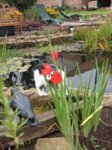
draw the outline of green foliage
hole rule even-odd
[[[1,103],[3,107],[3,111],[2,114],[4,115],[5,119],[3,118],[1,121],[2,124],[5,125],[5,130],[3,131],[2,132],[3,135],[7,137],[13,138],[14,140],[14,142],[17,148],[18,148],[18,147],[20,143],[20,139],[23,135],[23,133],[19,133],[19,134],[17,133],[19,129],[23,127],[27,122],[27,119],[23,121],[19,124],[18,123],[16,120],[17,116],[18,116],[19,112],[17,109],[13,112],[11,112],[10,105],[11,100],[8,100],[6,96],[4,95],[3,90],[3,83],[1,79],[0,81],[0,103]]]
[[[5,61],[4,62],[0,61],[1,65],[0,74],[0,78],[3,78],[1,79],[6,78],[7,78],[10,72],[14,72],[18,70],[20,72],[22,72],[27,71],[30,66],[30,65],[27,59],[19,58],[18,60],[18,57],[17,57],[12,58],[14,59],[10,58]]]
[[[98,34],[98,40],[99,42],[98,41],[100,48],[108,50],[111,50],[112,46],[112,23],[110,22],[107,23],[101,26]]]
[[[66,13],[73,12],[77,9],[74,7],[70,7],[65,5],[64,7],[64,5],[60,8],[62,11],[66,11]]]
[[[33,35],[40,36],[41,34],[41,32],[36,30],[32,31],[31,30],[31,35]]]
[[[99,120],[101,112],[102,106],[102,102],[105,91],[105,90],[109,76],[108,65],[108,63],[104,63],[100,69],[98,65],[96,60],[96,69],[97,77],[95,85],[93,90],[90,90],[90,86],[92,74],[91,75],[90,79],[88,81],[85,85],[84,87],[82,84],[82,80],[81,76],[79,77],[80,83],[80,87],[82,87],[78,90],[81,91],[77,94],[76,99],[79,99],[79,94],[80,94],[82,95],[83,105],[81,109],[82,119],[82,123],[81,125],[83,129],[84,136],[88,136],[88,135],[93,127],[95,131],[96,130],[99,123]],[[80,93],[84,93],[82,94]]]
[[[112,46],[112,26],[111,22],[109,22],[105,23],[106,24],[100,26],[98,29],[94,28],[87,27],[79,30],[80,31],[76,31],[74,34],[74,38],[77,40],[81,40],[85,41],[85,45],[87,49],[88,48],[90,50],[100,49],[98,48],[105,50],[111,50]]]
[[[71,124],[71,117],[70,113],[71,105],[71,95],[68,96],[70,96],[68,102],[66,99],[66,92],[67,88],[66,84],[66,80],[65,78],[64,83],[60,83],[60,90],[58,90],[56,85],[54,85],[54,88],[50,87],[50,85],[48,84],[52,97],[54,103],[55,109],[55,111],[56,117],[60,126],[62,132],[65,136],[69,142],[71,147],[71,150],[75,149],[74,148],[74,131],[73,124]]]
[[[36,0],[4,0],[4,2],[10,3],[8,4],[12,6],[13,4],[17,5],[15,6],[18,7],[18,8],[23,10],[26,9],[31,6],[35,4],[36,2]]]
[[[72,150],[77,149],[75,150],[81,149],[79,141],[80,129],[81,127],[83,132],[82,132],[84,136],[88,137],[89,134],[91,130],[92,129],[96,130],[99,123],[101,111],[103,106],[102,105],[102,101],[105,91],[105,90],[109,75],[108,67],[108,63],[104,63],[102,67],[100,69],[99,67],[96,60],[96,68],[97,76],[95,85],[93,90],[90,90],[90,86],[92,74],[91,75],[90,79],[88,81],[85,85],[82,85],[82,79],[81,77],[79,67],[78,69],[79,75],[80,87],[74,96],[76,101],[75,106],[72,101],[73,91],[74,90],[73,86],[68,89],[67,85],[66,84],[66,77],[64,81],[60,83],[60,87],[58,91],[56,84],[53,88],[48,84],[55,108],[55,114],[61,129],[63,133],[69,142]],[[79,111],[81,112],[82,120],[79,120]],[[76,142],[74,146],[74,143],[74,134],[75,132]],[[68,92],[68,100],[66,96],[66,95]],[[80,101],[80,96],[82,97],[82,101]]]
[[[35,0],[17,0],[18,3],[25,4],[28,6],[34,5],[33,4],[37,1]]]
[[[98,35],[97,30],[90,30],[86,33],[85,40],[85,44],[88,49],[97,49],[98,47],[98,43],[97,45],[98,39]],[[94,31],[94,32],[93,33],[93,31]]]
[[[24,56],[22,57],[12,57],[18,54],[14,51],[16,50],[12,51],[15,53],[11,53],[11,51],[9,54],[9,51],[6,47],[6,42],[4,42],[4,45],[1,51],[0,56],[0,68],[1,66],[0,73],[0,79],[3,79],[1,80],[8,78],[9,73],[11,72],[20,71],[18,72],[23,72],[27,71],[30,66],[30,62],[33,60],[36,60],[32,57],[33,58],[25,58]]]
[[[109,11],[105,9],[99,9],[91,11],[85,11],[87,10],[82,11],[84,10],[80,11],[73,9],[66,9],[66,6],[65,9],[63,9],[65,12],[66,13],[69,15],[77,14],[81,15],[85,18],[91,18],[92,15],[101,14],[102,16],[102,17],[107,15]]]
[[[49,35],[54,33],[54,31],[50,29],[46,29],[42,31],[39,31],[35,30],[31,32],[31,35],[36,35],[37,36],[42,35],[49,36]]]
[[[24,11],[25,18],[28,19],[39,20],[39,16],[38,11],[36,7],[37,6],[32,6],[30,7]]]
[[[85,41],[86,37],[86,34],[90,32],[91,29],[86,27],[84,28],[83,28],[79,30],[75,31],[74,36],[75,39],[77,40],[81,40]]]
[[[83,28],[79,30],[74,33],[74,37],[76,40],[80,40],[85,41],[85,44],[86,48],[91,49],[97,49],[98,47],[97,43],[98,41],[97,42],[98,38],[98,33],[96,29],[94,28],[90,28],[86,27],[84,28]]]

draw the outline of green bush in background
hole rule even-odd
[[[12,6],[13,5],[14,5],[20,10],[24,11],[25,9],[29,9],[27,8],[33,5],[38,1],[34,0],[4,0],[4,2],[5,2]]]
[[[30,7],[24,11],[25,18],[29,19],[38,20],[39,18],[38,10],[37,10],[36,6],[32,6]]]

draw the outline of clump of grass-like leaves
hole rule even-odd
[[[100,48],[108,50],[111,50],[112,46],[112,22],[107,22],[107,23],[101,26],[98,34],[98,43]]]
[[[77,135],[79,135],[78,120],[78,114],[75,114],[74,112],[73,116],[75,116],[73,121],[71,123],[71,118],[72,114],[71,116],[72,102],[72,90],[69,91],[68,88],[66,84],[66,77],[64,81],[60,83],[60,87],[59,91],[57,87],[54,83],[53,88],[48,84],[50,90],[50,94],[51,93],[55,108],[55,111],[56,117],[62,132],[65,136],[67,140],[70,145],[69,145],[71,150],[78,149],[80,145],[79,144],[78,138],[77,137],[76,144],[75,146],[74,143],[74,131],[76,131]],[[69,94],[68,101],[66,95],[69,92]],[[75,129],[74,127],[75,124]]]
[[[68,88],[66,84],[66,76],[64,80],[64,81],[60,83],[60,85],[59,90],[55,84],[52,89],[49,84],[50,93],[51,93],[55,108],[55,112],[57,120],[60,126],[62,132],[70,143],[70,149],[72,150],[76,149],[77,150],[82,149],[79,142],[80,130],[82,127],[83,135],[87,137],[92,129],[96,130],[98,126],[100,118],[101,111],[103,107],[102,104],[102,102],[109,75],[108,67],[108,63],[104,63],[102,67],[100,68],[96,61],[96,74],[97,72],[96,82],[93,90],[90,90],[90,86],[92,74],[85,86],[82,85],[82,79],[80,75],[80,74],[79,75],[80,87],[77,91],[75,95],[75,99],[76,101],[74,105],[72,101],[73,91],[73,87]],[[82,120],[79,120],[79,111],[81,112]],[[75,145],[74,142],[74,134],[75,136]],[[80,97],[82,97],[82,101],[80,101]],[[79,73],[81,73],[80,72],[78,68]]]
[[[107,50],[111,50],[112,46],[112,22],[108,22],[100,26],[96,29],[97,28],[91,28],[89,27],[83,28],[78,31],[74,33],[74,38],[77,40],[81,40],[85,41],[85,45],[86,47],[87,48],[91,50],[95,50],[101,48],[99,49]]]
[[[88,135],[93,127],[96,132],[96,130],[99,124],[99,121],[102,108],[103,108],[102,103],[103,98],[105,91],[105,90],[109,76],[109,74],[108,63],[104,63],[100,69],[96,61],[96,79],[95,83],[94,88],[93,90],[90,90],[91,76],[90,78],[84,87],[84,89],[82,85],[82,80],[80,76],[80,80],[81,84],[80,92],[84,94],[82,95],[83,105],[81,109],[80,108],[82,116],[82,121],[81,126],[83,129],[84,136],[88,136]],[[80,95],[77,95],[76,100],[77,98]]]

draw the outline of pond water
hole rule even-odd
[[[81,87],[80,84],[80,79],[81,76],[82,81],[82,85],[83,87],[87,84],[89,79],[91,78],[90,87],[91,90],[93,90],[95,85],[96,71],[96,69],[92,69],[83,73],[81,73],[80,78],[79,76],[80,75],[76,75],[72,77],[68,77],[67,82],[68,87],[70,87],[72,82],[72,85],[73,83],[74,88],[77,88]],[[109,76],[111,77],[109,77],[105,91],[105,93],[112,93],[112,75]]]
[[[91,74],[92,75],[90,85],[90,89],[93,89],[95,84],[96,71],[95,66],[95,56],[93,59],[89,58],[87,60],[87,55],[81,52],[77,52],[77,53],[73,51],[68,52],[64,51],[63,51],[59,53],[59,65],[61,64],[63,69],[66,68],[67,76],[67,84],[69,88],[71,86],[71,82],[73,84],[74,88],[76,88],[80,87],[80,78],[77,72],[77,63],[80,69],[81,75],[83,86],[87,83],[90,78]],[[39,58],[40,59],[44,62],[44,61],[49,63],[53,63],[52,61],[52,57],[48,54],[47,54],[43,56],[42,55],[38,56],[40,57],[34,56],[37,60]],[[28,70],[26,75],[25,73],[25,79],[26,81],[28,77],[28,81],[26,82],[30,83],[31,82],[33,87],[34,87],[34,82],[32,82],[33,72],[31,68],[28,73]],[[111,93],[112,91],[112,75],[110,75],[105,92],[106,93]],[[45,110],[49,110],[49,106],[43,106],[42,108],[37,106],[36,105],[35,111],[38,113],[40,113],[44,111]],[[104,57],[101,61],[101,59],[97,59],[101,62],[100,65],[105,59]],[[32,67],[34,67],[35,63],[33,63]],[[37,63],[39,61],[35,62]],[[42,109],[45,108],[44,110]],[[36,111],[39,110],[38,112]],[[31,77],[31,81],[30,80]]]
[[[82,86],[84,87],[87,83],[90,78],[91,78],[90,87],[91,91],[94,88],[96,75],[95,62],[95,57],[92,58],[87,60],[87,56],[84,54],[71,52],[67,53],[68,52],[64,52],[60,54],[60,63],[64,66],[66,66],[67,74],[67,84],[70,88],[71,84],[75,87],[73,88],[79,88],[80,86],[80,79],[81,76],[82,80]],[[105,93],[112,93],[112,76],[110,75],[108,80],[106,88]],[[107,58],[107,55],[101,55],[97,54],[100,56],[96,56],[98,61],[98,63],[99,61],[102,67],[103,62],[108,59],[109,59],[109,55]],[[78,65],[81,73],[80,77],[79,77],[79,75],[77,73],[77,63]],[[111,58],[109,61],[110,65],[109,63],[110,68],[112,71],[111,66],[112,68],[111,64],[110,66],[111,62]],[[112,74],[112,72],[111,70],[111,74]]]
[[[87,83],[88,79],[90,79],[91,74],[92,76],[90,84],[90,89],[93,89],[95,84],[96,71],[95,66],[95,56],[98,57],[100,56],[100,58],[98,58],[98,62],[99,60],[101,65],[105,59],[107,59],[106,55],[102,56],[104,55],[99,56],[97,55],[92,56],[92,60],[91,57],[87,59],[87,55],[81,52],[68,51],[64,51],[63,49],[63,51],[59,53],[59,67],[61,63],[63,69],[66,68],[67,76],[67,82],[68,86],[70,86],[72,81],[72,83],[75,89],[76,88],[80,87],[80,78],[77,73],[77,63],[80,69],[81,75],[83,86]],[[48,54],[43,55],[45,56],[40,55],[38,58],[38,56],[34,56],[35,58],[40,59],[44,62],[44,61],[49,63],[53,63],[52,57]],[[112,74],[109,78],[105,92],[107,93],[111,93],[112,91]],[[33,72],[29,71],[31,72],[27,73],[27,78],[31,78],[33,76]],[[31,63],[33,64],[32,66],[33,68],[35,63]],[[38,62],[37,60],[36,64]],[[30,80],[27,81],[30,82]],[[32,76],[31,74],[32,72]],[[25,77],[26,79],[26,76]]]

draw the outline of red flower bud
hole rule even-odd
[[[55,50],[51,53],[51,55],[53,58],[54,59],[57,61],[58,59],[58,52],[59,51]]]
[[[42,74],[45,76],[51,73],[52,69],[50,65],[46,63],[43,65]]]
[[[54,83],[55,84],[57,84],[61,82],[62,81],[62,77],[60,73],[57,71],[55,71],[51,76],[51,77],[50,81]]]

